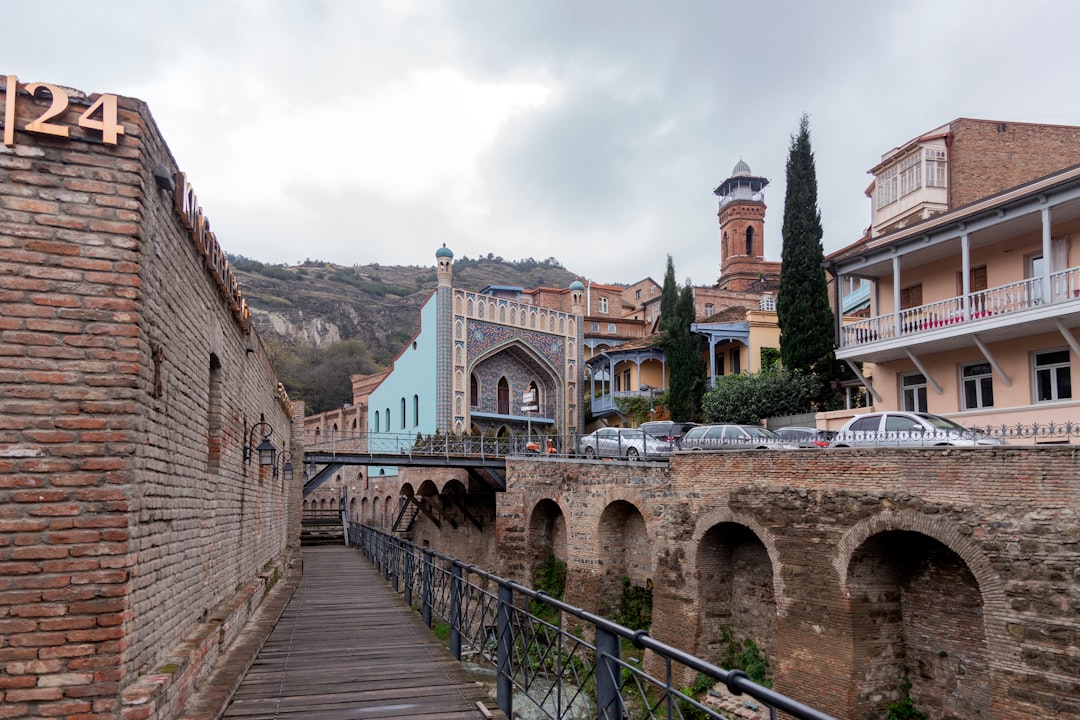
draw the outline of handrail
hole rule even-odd
[[[704,704],[674,683],[673,677],[695,671],[724,684],[733,695],[745,695],[800,720],[833,720],[830,716],[749,679],[743,670],[723,668],[651,637],[645,630],[634,630],[507,579],[359,523],[350,523],[349,541],[362,551],[397,591],[402,583],[405,602],[420,610],[425,624],[432,628],[435,614],[450,626],[449,646],[454,657],[461,661],[463,641],[476,656],[496,666],[496,700],[501,710],[512,718],[515,699],[528,700],[553,719],[589,717],[604,718],[683,718],[690,707],[710,718],[724,719],[722,711]],[[655,677],[621,656],[621,643],[625,639],[637,648],[651,650],[664,666],[665,677]],[[575,618],[582,623],[566,623],[566,617]],[[543,616],[531,612],[538,604]]]

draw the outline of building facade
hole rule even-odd
[[[849,317],[838,328],[837,357],[860,373],[877,409],[918,410],[947,415],[967,425],[990,426],[1062,423],[1074,419],[1077,405],[1071,390],[1072,369],[1080,360],[1080,346],[1073,331],[1080,325],[1080,251],[1072,247],[1071,237],[1080,231],[1080,166],[1047,170],[1047,166],[1080,157],[1080,129],[958,120],[887,155],[892,164],[873,169],[879,176],[871,187],[877,231],[827,259],[839,287],[864,287],[867,295],[859,318]],[[946,147],[945,168],[921,169],[923,188],[915,187],[917,178],[898,186],[902,196],[894,200],[882,183],[905,158],[925,158],[937,146]],[[1000,176],[976,181],[974,168],[987,168],[986,161],[971,156],[983,152],[994,162],[1020,152],[1014,163],[1002,165]],[[892,216],[884,215],[890,204],[908,206]],[[993,193],[975,200],[970,195],[988,191]]]

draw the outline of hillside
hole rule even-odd
[[[373,372],[388,365],[419,328],[419,308],[436,287],[435,267],[379,265],[341,266],[311,260],[297,266],[268,265],[242,256],[229,256],[230,264],[249,305],[257,332],[267,347],[277,372],[293,397],[306,400],[309,412],[318,412],[352,400],[347,381],[350,374]],[[534,287],[566,287],[578,277],[553,259],[509,262],[494,256],[480,259],[461,258],[454,261],[454,286],[477,291],[488,285]]]

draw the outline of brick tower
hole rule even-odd
[[[749,167],[741,158],[733,169],[732,176],[723,182],[714,192],[719,198],[719,210],[718,214],[721,236],[721,267],[717,288],[736,291],[763,290],[770,282],[775,283],[779,274],[779,263],[766,261],[764,257],[764,219],[766,208],[762,189],[770,182],[766,178],[752,175]]]

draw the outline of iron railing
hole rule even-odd
[[[420,611],[425,624],[432,628],[437,615],[449,628],[449,649],[461,661],[465,645],[477,661],[492,664],[496,670],[496,703],[511,718],[516,702],[528,702],[544,715],[555,720],[649,718],[725,717],[723,711],[695,698],[674,679],[696,674],[724,684],[734,696],[748,696],[775,717],[778,710],[801,720],[830,720],[830,716],[750,680],[743,670],[727,670],[650,637],[645,631],[636,631],[460,561],[358,523],[350,523],[349,543],[360,548],[395,590],[403,592],[405,602]],[[649,673],[631,658],[622,656],[624,647],[651,651],[664,669],[660,678]]]

